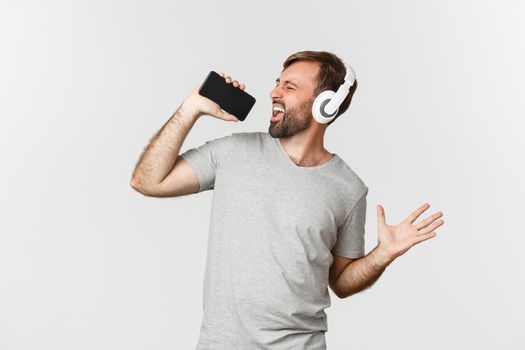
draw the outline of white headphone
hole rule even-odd
[[[315,120],[319,123],[324,124],[328,123],[334,119],[338,111],[341,104],[349,93],[350,87],[355,83],[355,70],[350,66],[345,63],[346,71],[344,81],[336,92],[329,90],[322,91],[316,98],[312,106],[312,114]]]

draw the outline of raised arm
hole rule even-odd
[[[156,134],[145,149],[136,165],[131,181],[131,186],[137,191],[145,195],[161,197],[174,196],[197,192],[199,184],[196,177],[191,168],[183,159],[178,156],[181,147],[187,135],[199,117],[195,111],[185,109],[183,103]]]
[[[147,196],[162,197],[178,196],[198,192],[199,184],[196,175],[193,170],[185,160],[179,156],[181,147],[188,133],[198,119],[205,114],[228,121],[239,121],[235,116],[222,110],[219,105],[209,99],[198,94],[198,87],[195,87],[176,111],[151,140],[143,152],[136,165],[131,178],[131,187],[137,191]],[[225,76],[227,82],[244,89],[244,84],[239,84],[235,79],[232,83],[230,76]],[[219,74],[224,77],[224,72]]]

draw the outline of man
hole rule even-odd
[[[320,92],[327,89],[336,91],[344,78],[347,69],[338,57],[328,52],[302,51],[289,56],[270,96],[274,106],[268,132],[242,132],[215,139],[178,155],[186,135],[199,117],[206,115],[229,121],[236,121],[236,117],[221,110],[216,103],[198,94],[196,87],[148,146],[139,161],[132,178],[132,187],[145,195],[161,197],[178,196],[214,189],[203,294],[203,317],[197,349],[326,349],[325,334],[328,328],[324,309],[330,305],[329,286],[339,298],[345,298],[371,286],[391,262],[414,245],[435,236],[435,229],[444,223],[439,212],[414,225],[415,220],[430,206],[426,203],[398,225],[386,225],[383,206],[377,205],[378,229],[378,244],[369,254],[364,255],[364,232],[368,187],[339,156],[326,150],[323,145],[324,133],[329,124],[319,124],[313,118],[311,111],[313,101]],[[337,117],[347,109],[357,85],[355,83],[338,111]],[[246,86],[221,72],[226,81],[241,89]]]

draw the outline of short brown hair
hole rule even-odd
[[[299,51],[289,56],[283,64],[283,70],[285,69],[293,63],[299,61],[308,61],[320,63],[320,70],[317,79],[317,85],[314,91],[314,95],[315,97],[324,90],[328,90],[337,91],[339,87],[343,82],[346,74],[346,68],[342,60],[334,54],[326,51]],[[336,117],[326,125],[329,125],[334,122],[337,118],[347,110],[351,102],[354,93],[358,85],[356,80],[350,89],[349,93],[343,101],[338,110]]]

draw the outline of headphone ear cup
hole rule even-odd
[[[318,95],[314,101],[312,105],[312,113],[313,117],[318,123],[323,124],[329,123],[330,121],[334,119],[338,112],[338,108],[334,113],[329,115],[324,112],[324,107],[331,99],[335,94],[335,92],[331,90],[325,90]]]

